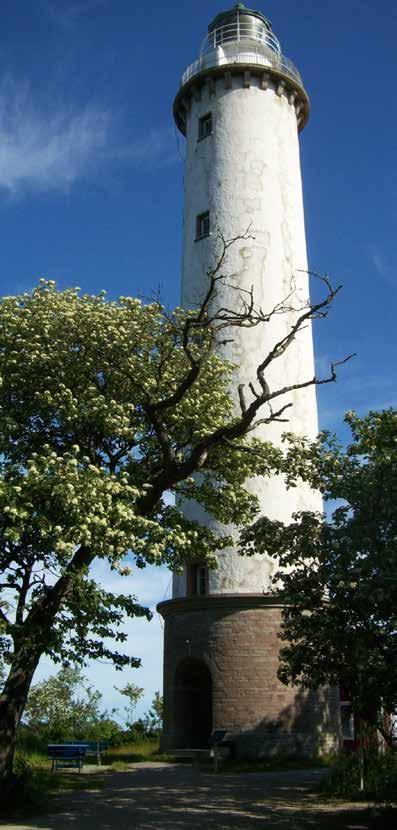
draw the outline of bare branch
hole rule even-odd
[[[337,377],[336,370],[337,366],[343,365],[357,355],[353,353],[342,360],[331,364],[331,374],[326,378],[319,379],[315,376],[308,381],[284,387],[269,395],[267,399],[269,401],[292,391],[306,388],[312,385],[322,385],[331,383],[336,381]]]
[[[346,363],[352,359],[357,356],[357,353],[352,353],[342,360],[335,362],[334,361],[331,365],[332,375],[332,380],[336,380],[337,378],[336,371],[336,367],[344,365]],[[317,380],[317,385],[321,385],[322,383],[326,383],[330,381],[324,380]]]
[[[250,382],[249,385],[249,387],[252,393],[255,398],[259,398],[260,396],[258,395],[252,382]]]
[[[265,379],[263,372],[258,372],[258,380],[262,389],[262,391],[263,395],[267,397],[267,399],[269,399],[271,394],[269,385],[268,384]]]
[[[241,411],[244,413],[246,412],[247,408],[244,392],[244,390],[245,384],[240,384],[238,387],[239,400],[240,404]]]
[[[297,333],[302,330],[303,324],[307,321],[327,316],[327,309],[340,291],[342,287],[341,285],[334,289],[329,286],[329,291],[324,300],[314,305],[309,305],[304,313],[300,315],[288,333],[282,339],[278,341],[258,367],[257,372],[258,378],[270,364],[274,360],[283,355],[292,342],[295,338]],[[322,278],[328,286],[329,284],[328,278]]]
[[[250,238],[249,229],[244,234],[227,241],[219,230],[218,237],[222,244],[220,254],[214,268],[207,272],[209,283],[205,297],[197,312],[186,319],[183,327],[182,344],[191,367],[173,395],[147,407],[163,453],[166,468],[153,477],[151,490],[140,500],[139,509],[144,512],[152,510],[164,490],[171,488],[206,464],[211,449],[218,444],[227,441],[234,442],[264,424],[289,422],[284,416],[293,403],[287,402],[274,413],[270,402],[283,395],[315,385],[323,385],[336,381],[336,368],[351,359],[353,355],[331,365],[331,374],[324,378],[312,378],[271,391],[265,376],[271,363],[284,354],[294,341],[298,333],[304,331],[312,320],[326,317],[330,306],[342,287],[333,288],[328,276],[314,275],[327,287],[327,294],[323,300],[315,304],[305,301],[296,308],[291,299],[296,290],[295,280],[292,276],[290,290],[286,298],[267,313],[255,307],[253,289],[248,290],[235,287],[240,299],[240,307],[236,310],[225,307],[215,308],[218,284],[231,286],[222,271],[228,249],[239,240]],[[171,442],[166,430],[155,424],[153,418],[154,412],[158,415],[180,401],[198,377],[207,358],[219,344],[218,336],[221,329],[237,327],[249,327],[269,322],[273,316],[292,311],[297,317],[284,336],[279,340],[258,365],[256,373],[260,389],[256,390],[252,380],[248,385],[253,397],[251,404],[247,403],[244,383],[237,386],[241,417],[189,445],[189,452],[181,463],[177,463],[175,455],[171,451]],[[197,336],[207,336],[206,348],[197,354],[192,352],[191,346]],[[258,411],[266,403],[271,411],[268,416],[257,420]]]
[[[263,392],[257,397],[264,402],[263,397],[269,396],[269,391],[264,375],[265,370],[272,361],[283,354],[292,343],[298,331],[303,330],[305,322],[327,314],[326,310],[341,288],[333,290],[328,277],[318,277],[328,287],[328,295],[322,302],[312,305],[307,301],[296,307],[289,302],[296,291],[295,278],[292,276],[290,290],[286,297],[267,312],[255,307],[253,286],[248,290],[230,283],[222,270],[229,250],[236,242],[253,238],[249,227],[245,232],[227,240],[219,229],[217,233],[221,244],[220,253],[213,267],[206,272],[208,283],[206,293],[196,312],[186,318],[181,332],[176,328],[176,335],[180,337],[182,346],[191,367],[173,394],[156,402],[150,401],[150,405],[160,413],[178,404],[196,381],[207,358],[220,343],[218,333],[227,328],[251,328],[270,321],[276,315],[291,312],[299,314],[298,318],[287,334],[277,343],[258,367],[256,376]],[[216,299],[218,292],[218,284],[232,288],[238,295],[241,304],[235,309],[224,306],[216,307]],[[205,348],[200,350],[198,355],[191,349],[198,336],[206,339]],[[231,340],[221,340],[223,345]],[[257,393],[249,386],[255,397]]]
[[[194,315],[188,316],[184,324],[181,337],[182,345],[191,367],[173,394],[155,403],[151,402],[151,406],[155,408],[159,413],[171,408],[180,402],[196,381],[207,358],[214,350],[217,343],[215,336],[215,326],[216,314],[210,315],[210,307],[216,297],[217,282],[224,281],[224,276],[221,272],[229,248],[238,241],[242,240],[253,239],[248,228],[246,232],[231,239],[227,240],[218,229],[218,237],[221,241],[222,245],[220,254],[214,266],[206,274],[209,281],[207,291],[198,309]],[[248,293],[250,298],[249,302],[245,304],[245,310],[240,312],[231,311],[227,323],[226,311],[222,321],[229,326],[244,320],[252,313],[253,305],[253,289]],[[208,342],[206,350],[196,358],[193,353],[191,348],[195,335],[200,332],[207,336]]]
[[[259,426],[265,424],[269,424],[273,422],[288,423],[289,419],[282,419],[281,417],[287,409],[291,408],[293,406],[292,402],[284,405],[281,409],[276,412],[271,411],[271,415],[266,418],[263,418],[254,422],[252,425],[247,428],[247,434],[255,430]]]

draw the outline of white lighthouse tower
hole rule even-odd
[[[298,136],[309,116],[309,101],[297,68],[285,56],[266,16],[241,4],[217,16],[210,24],[198,59],[186,69],[174,105],[175,120],[187,143],[185,177],[184,249],[182,287],[183,304],[192,307],[199,303],[206,288],[205,275],[214,263],[219,243],[218,228],[227,240],[240,236],[249,228],[250,239],[241,239],[231,248],[226,270],[232,275],[233,287],[222,285],[221,303],[228,307],[236,306],[236,288],[246,291],[253,286],[256,305],[270,312],[295,290],[294,305],[308,300],[307,261]],[[269,593],[275,561],[265,556],[241,557],[235,548],[220,552],[217,569],[208,573],[203,567],[191,565],[173,579],[173,599],[158,606],[165,620],[164,685],[165,714],[164,747],[205,746],[213,729],[223,730],[239,755],[259,756],[278,751],[308,754],[330,748],[336,734],[337,699],[331,692],[303,694],[282,686],[277,679],[281,606]],[[251,329],[237,329],[224,354],[238,366],[236,385],[255,381],[257,365],[289,330],[294,320],[294,310],[273,316],[270,324]],[[321,510],[321,498],[304,485],[288,491],[281,477],[251,481],[264,515],[287,522],[297,510]],[[315,375],[311,329],[307,327],[282,357],[272,363],[266,381],[273,390],[307,381]],[[315,387],[311,386],[281,400],[292,403],[288,430],[312,438],[318,433]],[[265,439],[281,445],[282,425],[274,423],[257,432]],[[184,507],[189,516],[212,525],[216,522],[193,503]]]

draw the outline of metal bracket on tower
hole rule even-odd
[[[232,74],[230,71],[226,71],[224,77],[225,85],[225,89],[227,90],[232,89]]]
[[[248,70],[246,70],[245,72],[244,70],[243,83],[244,88],[250,88],[251,84],[251,72]]]
[[[268,89],[270,80],[270,76],[269,73],[264,72],[261,77],[261,89],[266,90]]]

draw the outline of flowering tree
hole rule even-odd
[[[333,509],[326,515],[301,512],[289,526],[262,518],[243,535],[245,552],[263,551],[280,557],[280,573],[275,577],[284,585],[280,592],[280,582],[276,589],[284,602],[281,658],[279,677],[284,682],[314,688],[325,685],[342,686],[347,690],[355,710],[363,720],[376,725],[389,743],[391,737],[384,714],[394,712],[397,702],[397,410],[390,409],[360,418],[352,411],[344,417],[352,432],[352,440],[345,450],[332,435],[325,433],[313,444],[291,436],[287,458],[292,479],[299,473],[321,490]]]
[[[110,724],[106,713],[101,712],[100,705],[102,695],[89,684],[80,669],[74,666],[69,666],[61,669],[57,674],[53,675],[31,687],[24,713],[24,721],[28,726],[30,730],[46,736],[52,739],[77,738],[86,739],[94,734],[100,738],[104,737],[103,731]]]
[[[200,307],[190,311],[179,308],[169,314],[157,300],[147,304],[128,296],[109,303],[104,294],[80,296],[78,288],[58,292],[53,282],[43,280],[33,292],[0,300],[0,565],[3,576],[0,585],[0,657],[9,669],[0,698],[0,791],[11,774],[16,734],[34,672],[43,653],[58,661],[84,664],[85,658],[108,658],[119,668],[140,663],[118,650],[125,637],[118,628],[124,616],[151,616],[131,595],[112,595],[90,578],[90,567],[96,558],[106,559],[119,574],[128,574],[127,554],[139,568],[148,563],[164,563],[176,570],[190,557],[212,564],[214,552],[231,541],[184,517],[179,507],[170,505],[165,492],[197,501],[222,522],[240,525],[253,520],[258,501],[243,488],[246,477],[283,471],[283,453],[251,436],[256,425],[283,419],[290,404],[276,401],[294,388],[335,380],[335,368],[325,380],[310,378],[303,384],[270,390],[265,377],[268,366],[288,349],[308,320],[324,316],[336,293],[327,282],[327,295],[321,303],[292,308],[291,296],[269,313],[255,307],[253,294],[235,290],[235,309],[223,308],[218,298],[218,285],[228,278],[223,271],[228,249],[236,240],[225,241],[220,234],[220,257],[207,275],[206,294]],[[240,411],[235,410],[230,391],[233,368],[216,356],[218,343],[233,336],[233,328],[265,325],[284,310],[293,323],[283,339],[266,355],[261,356],[250,400],[239,389]],[[115,648],[104,644],[114,638]]]

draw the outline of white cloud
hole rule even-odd
[[[139,136],[132,136],[130,140],[120,140],[116,128],[116,118],[113,113],[93,104],[78,108],[70,106],[38,106],[29,85],[17,82],[10,78],[5,78],[0,84],[0,192],[16,197],[29,191],[50,192],[67,192],[79,179],[86,179],[93,175],[99,166],[103,167],[114,161],[136,167],[143,165],[156,168],[173,163],[179,159],[175,138],[170,128],[152,129],[144,139]]]
[[[66,191],[80,178],[90,172],[93,163],[97,161],[108,145],[110,134],[110,114],[91,105],[79,110],[56,108],[39,109],[34,102],[30,87],[7,78],[0,85],[0,188],[13,195],[28,189],[44,191]]]

